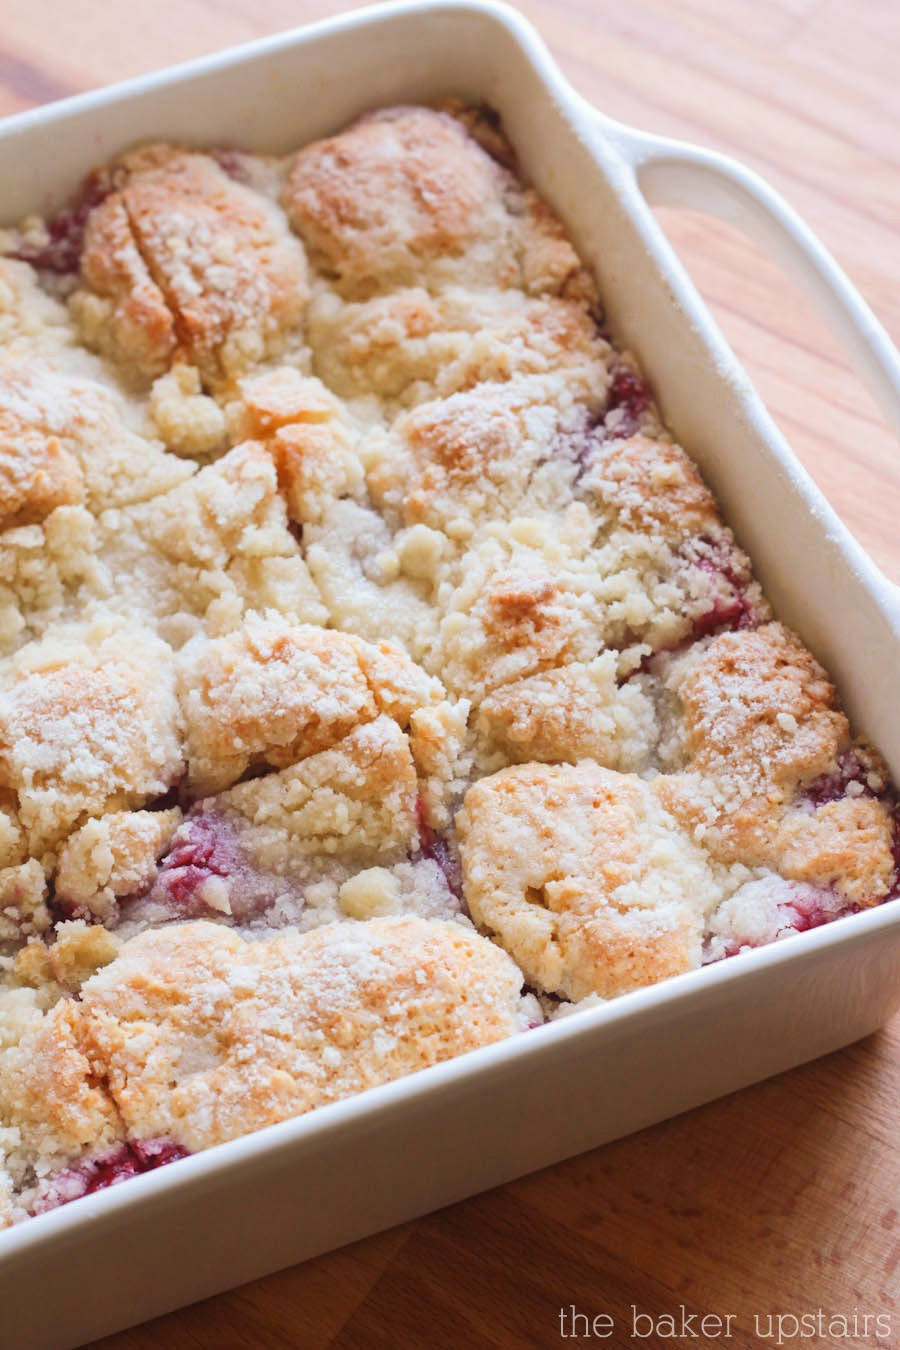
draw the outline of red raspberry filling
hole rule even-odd
[[[6,256],[29,263],[37,269],[63,275],[75,273],[79,270],[86,226],[91,213],[109,194],[113,186],[108,176],[101,173],[92,173],[85,179],[78,197],[74,204],[46,222],[48,240],[39,247],[32,247],[25,243]]]
[[[185,917],[207,913],[209,908],[198,893],[203,883],[213,877],[226,878],[241,870],[241,860],[234,834],[222,817],[210,813],[197,815],[186,820],[176,833],[173,847],[163,861],[152,892],[152,898],[169,900]]]
[[[804,894],[796,896],[784,908],[784,918],[791,920],[786,926],[800,932],[812,930],[846,914],[857,911],[858,907],[851,904],[836,909],[833,902],[829,908],[825,902],[830,894],[826,892],[820,896]]]
[[[459,864],[446,838],[434,830],[427,818],[427,809],[423,800],[420,796],[416,803],[416,814],[419,838],[419,855],[436,863],[443,874],[449,889],[456,898],[462,900],[462,882]]]
[[[621,365],[613,369],[603,426],[607,437],[624,438],[635,435],[640,428],[641,422],[650,402],[650,391],[644,380],[628,366]]]
[[[859,785],[855,795],[880,796],[884,793],[886,785],[873,787],[869,780],[872,770],[856,748],[852,748],[839,756],[835,769],[810,783],[803,789],[802,798],[816,808],[847,796],[850,784]]]
[[[797,888],[791,898],[778,905],[775,929],[762,937],[736,936],[728,942],[710,959],[717,960],[734,956],[745,950],[769,945],[776,937],[783,937],[792,932],[801,933],[823,926],[839,918],[859,912],[859,906],[843,900],[837,893],[829,889],[814,889],[810,887]]]
[[[225,174],[236,183],[246,186],[252,185],[252,157],[234,147],[223,147],[211,151],[212,157]]]
[[[900,898],[900,804],[895,804],[893,812],[891,847],[894,867],[894,872],[891,886],[887,898],[892,899]]]
[[[134,899],[162,908],[163,914],[155,913],[154,922],[160,917],[177,919],[223,917],[234,923],[248,923],[265,913],[281,899],[291,896],[302,905],[302,886],[290,877],[266,870],[256,864],[243,845],[240,826],[213,809],[198,808],[181,826],[149,892]],[[215,880],[228,883],[227,887],[206,885]]]
[[[40,1196],[33,1206],[32,1214],[45,1213],[75,1199],[98,1192],[133,1177],[153,1170],[189,1155],[189,1150],[175,1141],[163,1139],[150,1139],[123,1143],[102,1155],[57,1172],[44,1185]]]
[[[607,442],[632,437],[640,430],[642,420],[650,401],[650,390],[641,378],[627,366],[618,366],[613,370],[606,406],[600,415],[585,415],[583,425],[561,436],[553,453],[565,455],[573,461],[576,484],[587,474],[598,449]]]
[[[855,746],[840,755],[834,769],[811,782],[802,789],[799,804],[812,812],[827,804],[841,799],[848,795],[851,786],[856,785],[853,795],[875,798],[884,802],[891,810],[891,853],[893,861],[893,876],[886,895],[878,896],[876,902],[900,898],[900,807],[895,792],[886,776],[875,770]]]
[[[703,535],[687,541],[682,550],[682,556],[689,564],[715,580],[720,591],[707,611],[694,618],[692,625],[692,640],[697,640],[716,631],[746,629],[758,626],[762,617],[748,591],[749,576],[735,547],[728,537],[716,538]]]

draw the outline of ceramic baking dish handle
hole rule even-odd
[[[710,213],[737,226],[777,261],[818,307],[878,403],[889,425],[900,435],[900,357],[889,336],[841,268],[797,213],[758,175],[730,157],[694,145],[617,127],[619,147],[636,177],[638,187],[650,205],[681,205]]]

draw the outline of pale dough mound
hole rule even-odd
[[[174,648],[199,634],[214,636],[237,628],[249,612],[275,610],[298,622],[324,623],[328,615],[293,535],[275,464],[263,445],[250,441],[238,445],[176,487],[134,507],[105,513],[100,526],[102,555],[110,573],[130,575],[132,586],[127,594],[118,589],[104,598],[104,605],[129,615],[140,611]]]
[[[0,346],[7,355],[27,359],[39,353],[63,354],[74,345],[74,336],[65,305],[42,288],[32,266],[11,257],[0,257]],[[37,224],[36,218],[32,218],[31,224]]]
[[[364,302],[344,302],[332,291],[318,293],[310,307],[309,339],[317,371],[335,392],[349,398],[370,394],[398,407],[452,394],[486,383],[531,375],[563,377],[569,394],[577,394],[589,402],[607,388],[610,347],[600,334],[592,314],[583,303],[554,296],[532,297],[515,288],[478,291],[456,285],[434,296],[422,287],[405,288]]]
[[[575,662],[515,680],[494,690],[481,702],[477,724],[485,742],[512,762],[529,760],[576,763],[586,758],[622,771],[638,771],[646,766],[651,758],[656,732],[653,704],[637,682],[617,683],[615,653],[608,651],[590,661]]]
[[[689,535],[715,531],[719,523],[719,515],[712,495],[702,480],[696,467],[681,448],[675,444],[638,435],[623,441],[601,444],[591,457],[590,466],[583,480],[583,488],[592,495],[596,494],[598,508],[613,513],[620,528],[680,540]]]
[[[139,416],[119,394],[98,379],[54,368],[33,357],[27,361],[5,356],[0,362],[0,650],[7,652],[65,622],[80,619],[89,609],[109,603],[120,588],[118,563],[107,543],[107,522],[181,486],[194,470],[146,435]],[[133,616],[135,591],[124,587],[123,608]]]

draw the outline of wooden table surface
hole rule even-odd
[[[900,1021],[841,1053],[534,1176],[103,1342],[104,1350],[297,1347],[551,1346],[560,1343],[560,1308],[613,1315],[618,1329],[603,1345],[766,1345],[767,1314],[827,1313],[893,1319],[887,1336],[829,1334],[790,1339],[793,1323],[783,1322],[786,1345],[899,1345],[900,1179],[896,1123],[900,1099]],[[525,0],[519,8],[537,24],[576,87],[614,117],[731,151],[766,175],[814,225],[897,340],[900,335],[900,4],[892,0]],[[731,229],[690,213],[666,210],[663,223],[792,444],[846,521],[888,574],[900,582],[900,452],[837,347],[772,266]],[[6,1],[0,20],[0,115],[340,11],[342,0],[67,0]],[[665,1340],[666,1324],[642,1341],[631,1336],[631,1304],[654,1317],[687,1309],[735,1316],[733,1339]]]

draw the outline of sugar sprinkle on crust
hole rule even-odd
[[[82,982],[78,999],[62,998],[45,1014],[26,1000],[20,1040],[0,1053],[0,1103],[17,1141],[11,1162],[36,1200],[60,1166],[125,1140],[167,1139],[181,1145],[181,1154],[210,1146],[501,1039],[541,1021],[537,1001],[522,993],[522,974],[504,952],[472,931],[454,925],[407,917],[331,926],[304,935],[289,931],[249,943],[233,931],[200,922],[175,925],[131,939],[111,963]]]
[[[524,765],[502,771],[471,786],[458,821],[465,890],[475,922],[485,926],[514,956],[533,988],[576,1000],[592,994],[609,997],[700,965],[704,907],[710,905],[712,882],[700,851],[676,831],[649,785],[633,775],[621,775],[587,762],[574,766]]]
[[[405,731],[416,708],[441,701],[441,686],[410,661],[403,650],[385,642],[377,646],[334,631],[288,624],[280,618],[251,616],[241,630],[229,636],[189,645],[180,656],[181,703],[186,727],[189,780],[196,795],[207,795],[237,781],[250,768],[263,763],[280,769],[336,743],[358,725],[372,721],[380,712],[393,716]]]
[[[851,904],[872,904],[888,895],[894,875],[892,808],[883,797],[888,775],[877,754],[865,750],[866,780],[859,795],[849,793],[818,805],[806,790],[851,750],[850,728],[827,674],[793,634],[777,623],[754,630],[722,634],[701,651],[682,656],[669,678],[683,709],[685,772],[660,779],[659,790],[665,803],[712,855],[724,862],[773,866],[787,878],[837,889]]]
[[[365,116],[341,134],[309,146],[297,153],[287,177],[282,200],[291,222],[303,239],[312,260],[347,296],[360,297],[425,280],[433,284],[460,278],[520,286],[530,293],[558,293],[581,281],[579,260],[554,217],[534,194],[522,189],[513,175],[487,154],[459,120],[440,111],[411,107],[386,110]]]
[[[182,760],[173,663],[166,644],[142,631],[119,630],[91,645],[90,638],[43,642],[21,652],[0,693],[0,783],[17,797],[18,816],[32,852],[39,858],[89,817],[166,792],[182,771]]]
[[[0,1226],[84,1196],[209,1146],[617,995],[804,931],[900,895],[900,811],[885,763],[850,727],[827,673],[773,613],[693,461],[663,426],[648,379],[609,335],[594,281],[550,206],[520,177],[514,152],[490,111],[451,102],[379,110],[283,158],[155,143],[100,166],[59,214],[0,230],[0,881]]]
[[[303,254],[268,201],[229,178],[211,158],[159,144],[126,155],[114,168],[115,189],[96,207],[88,220],[80,266],[86,290],[77,292],[72,304],[84,336],[140,377],[151,378],[165,372],[178,356],[197,366],[204,384],[217,388],[283,346],[286,334],[301,321],[306,298],[306,269]]]

